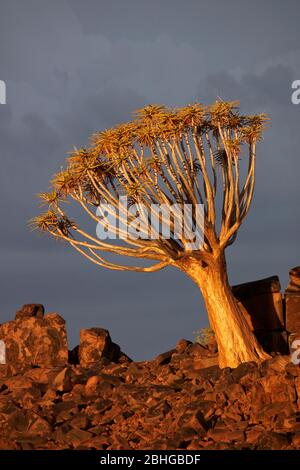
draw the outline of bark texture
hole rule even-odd
[[[229,367],[233,368],[244,362],[252,361],[259,362],[269,358],[257,340],[253,332],[249,316],[244,308],[243,311],[234,296],[228,281],[225,256],[222,252],[215,260],[208,265],[204,266],[195,259],[187,260],[184,264],[183,269],[189,277],[191,277],[199,287],[205,302],[206,307],[211,327],[214,331],[218,345],[219,353],[219,364],[221,368]]]

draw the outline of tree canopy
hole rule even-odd
[[[265,114],[247,115],[240,114],[238,102],[226,102],[219,100],[209,106],[196,103],[184,107],[172,109],[161,105],[149,105],[136,111],[133,120],[93,134],[87,148],[74,149],[67,158],[65,167],[54,176],[50,190],[39,194],[42,203],[47,206],[47,211],[31,220],[34,227],[68,243],[77,251],[96,264],[109,269],[153,272],[170,265],[187,256],[196,256],[202,263],[208,263],[215,250],[223,250],[234,241],[238,230],[249,210],[254,190],[255,176],[256,145],[261,136],[267,118]],[[97,225],[100,221],[95,209],[103,202],[117,209],[120,196],[127,196],[129,205],[143,206],[150,209],[154,205],[190,204],[193,208],[203,203],[204,213],[204,242],[192,250],[185,237],[164,239],[160,233],[154,240],[146,232],[138,239],[122,232],[122,228],[116,229],[121,241],[117,243],[100,239],[69,216],[67,202],[76,202]],[[151,266],[127,266],[113,262],[108,258],[111,254],[152,261]],[[246,160],[246,172],[240,172],[240,160]],[[221,195],[220,209],[218,214],[217,194]],[[119,219],[122,223],[123,214],[119,214]]]

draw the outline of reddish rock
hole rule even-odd
[[[60,424],[68,421],[69,422],[78,412],[78,407],[76,403],[66,397],[65,401],[58,401],[57,397],[52,408],[52,411],[55,417],[55,422],[56,424]],[[60,432],[64,430],[66,428],[62,428]]]
[[[49,424],[47,420],[40,417],[38,417],[30,426],[28,432],[31,435],[46,436],[50,436],[52,429],[51,425]]]
[[[153,366],[161,366],[170,363],[172,356],[176,351],[176,349],[172,349],[172,350],[166,352],[158,355],[152,361]]]
[[[265,431],[264,427],[260,425],[253,427],[247,431],[246,432],[246,438],[247,442],[251,444],[255,444],[260,440],[262,436]]]
[[[285,368],[286,372],[291,375],[295,377],[299,377],[300,375],[300,364],[295,364],[290,360],[289,360],[286,365]]]
[[[15,391],[21,389],[27,389],[31,387],[33,383],[32,379],[29,378],[25,376],[20,375],[16,375],[16,376],[6,378],[1,380],[0,383],[3,388],[3,384],[9,391]]]
[[[89,378],[85,386],[85,391],[87,395],[92,395],[96,394],[98,388],[101,382],[101,380],[99,376],[93,376]]]
[[[186,351],[189,356],[200,357],[207,357],[209,352],[207,347],[202,345],[198,343],[194,343],[190,345],[189,346],[187,351]]]
[[[297,431],[294,435],[292,439],[292,443],[295,448],[299,450],[300,448],[300,431]]]
[[[75,377],[72,371],[69,367],[66,367],[57,374],[53,380],[53,386],[57,391],[65,393],[71,391],[73,387],[73,378],[75,382]]]
[[[126,370],[125,375],[125,380],[126,382],[130,382],[137,381],[142,378],[145,377],[145,368],[137,363],[132,362],[128,367]]]
[[[132,362],[132,359],[127,355],[121,351],[117,360],[118,364],[128,365],[129,364]]]
[[[23,373],[23,377],[27,377],[28,378],[33,382],[38,383],[41,385],[48,385],[52,383],[54,379],[61,370],[61,365],[60,367],[42,368],[41,367],[28,369],[27,371]]]
[[[192,428],[193,430],[197,431],[198,435],[200,434],[205,435],[208,428],[208,424],[206,421],[202,411],[200,410],[195,410],[194,412],[185,414],[184,417],[182,424],[181,422],[181,426],[183,425],[188,429]]]
[[[44,311],[44,306],[41,304],[25,304],[21,309],[16,312],[15,318],[16,320],[21,319],[33,317],[39,318],[43,318],[45,310]]]
[[[289,333],[293,333],[300,334],[300,290],[296,292],[292,292],[286,291],[285,294],[285,301],[286,323],[286,329]]]
[[[76,448],[82,443],[84,446],[84,442],[92,438],[93,434],[87,431],[72,428],[69,432],[66,433],[65,438],[64,440],[68,442],[72,447],[72,448]]]
[[[42,318],[34,317],[22,318],[0,325],[0,339],[4,341],[6,346],[6,360],[10,373],[14,373],[27,367],[37,366],[44,367],[54,367],[67,364],[68,359],[67,336],[66,334],[65,321],[57,314],[48,314]]]
[[[296,400],[296,396],[293,392],[294,388],[294,384],[290,385],[290,383],[286,377],[282,374],[278,375],[272,374],[268,375],[260,379],[260,382],[262,385],[266,394],[269,394],[272,402],[288,402],[292,401],[292,402]],[[289,391],[290,386],[292,390]]]
[[[232,441],[242,442],[245,440],[245,436],[243,432],[241,431],[230,431],[227,429],[223,429],[215,428],[208,431],[207,436],[209,438],[216,442],[220,442],[227,443],[234,442]]]
[[[291,346],[295,339],[299,339],[300,335],[300,268],[299,266],[290,270],[289,274],[290,276],[290,281],[288,286],[285,292],[284,298],[285,310],[285,323],[286,329],[289,334],[289,346],[292,353]]]
[[[177,353],[181,354],[185,352],[187,348],[193,344],[192,342],[185,339],[182,339],[178,341],[175,348]]]
[[[268,368],[272,370],[280,373],[284,372],[290,363],[290,356],[286,356],[276,355],[271,359],[267,361],[268,367]]]
[[[79,361],[82,367],[89,367],[96,364],[104,358],[108,359],[110,361],[117,362],[121,354],[120,347],[111,341],[110,333],[106,330],[101,328],[92,328],[90,329],[84,329],[80,331]]]
[[[207,357],[194,357],[193,363],[193,367],[197,370],[201,369],[208,368],[215,366],[218,366],[219,361],[217,355],[213,355],[215,356]]]
[[[90,428],[90,424],[88,419],[86,415],[80,414],[78,414],[78,415],[71,419],[70,424],[72,428],[81,429],[81,430],[85,430],[88,428]]]
[[[89,450],[98,450],[96,451],[102,450],[106,450],[110,443],[110,441],[107,437],[103,436],[95,436],[85,441],[84,444],[85,448]]]
[[[8,419],[7,426],[11,433],[21,432],[25,432],[28,430],[30,423],[30,419],[29,415],[26,411],[18,410],[12,413],[11,413]]]
[[[289,273],[290,281],[288,286],[285,292],[300,292],[300,266],[298,266],[296,267],[291,269]]]
[[[257,450],[286,450],[289,446],[289,439],[287,435],[282,433],[272,432],[265,432],[259,439],[256,445],[257,445]]]

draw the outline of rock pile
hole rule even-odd
[[[80,345],[68,354],[64,320],[56,314],[45,314],[42,308],[26,306],[17,313],[17,319],[0,326],[0,338],[6,342],[8,365],[0,365],[0,449],[156,449],[296,449],[300,447],[300,368],[290,362],[289,356],[276,356],[258,366],[254,363],[245,363],[234,369],[219,369],[217,354],[214,350],[186,340],[180,340],[174,349],[159,355],[151,361],[133,362],[114,344],[106,330],[96,328],[82,331]]]

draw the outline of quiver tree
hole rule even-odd
[[[256,145],[262,134],[266,115],[243,116],[239,113],[238,104],[218,101],[211,106],[205,107],[198,103],[177,109],[169,109],[163,106],[149,105],[137,111],[132,121],[93,135],[88,148],[76,149],[68,157],[65,169],[55,175],[50,192],[39,194],[43,202],[50,207],[45,213],[33,219],[34,226],[68,243],[76,250],[95,264],[110,269],[127,271],[154,272],[168,266],[176,267],[185,273],[199,286],[205,302],[211,326],[215,333],[218,344],[220,367],[236,367],[240,362],[264,360],[267,356],[254,336],[248,314],[237,302],[232,293],[227,276],[225,249],[234,242],[239,228],[249,210],[254,190],[255,174]],[[124,234],[124,213],[118,213],[119,226],[115,227],[96,211],[103,204],[108,204],[113,213],[118,206],[120,196],[128,198],[128,208],[135,206],[138,216],[142,214],[141,207],[149,209],[164,204],[170,207],[175,204],[195,208],[202,204],[204,216],[202,241],[192,247],[184,234],[180,237],[175,231],[175,217],[170,217],[170,238],[163,237],[158,228],[155,237],[149,235],[146,224],[140,223],[138,229],[139,237],[133,235],[130,231]],[[117,241],[99,239],[94,232],[83,227],[73,220],[66,212],[67,202],[75,203],[97,224],[102,224],[117,236]],[[135,266],[122,264],[125,257],[138,259]],[[192,224],[196,223],[192,211]],[[119,262],[115,262],[116,255],[120,257]]]

